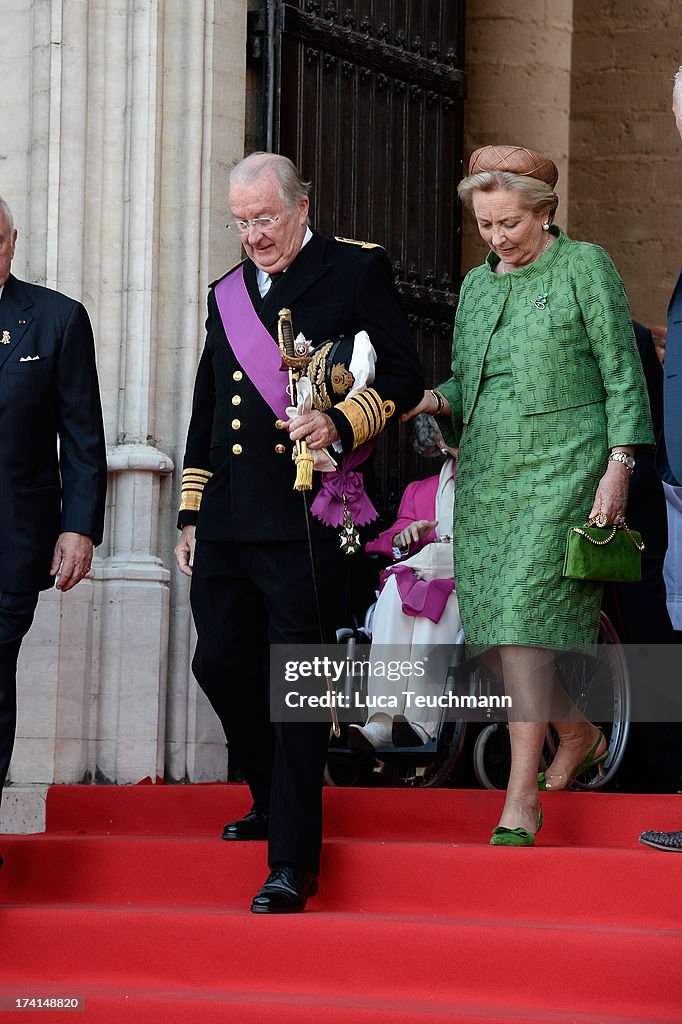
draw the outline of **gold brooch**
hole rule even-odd
[[[5,344],[5,345],[10,344],[11,339],[9,331],[5,330],[2,333],[2,337],[0,343]]]

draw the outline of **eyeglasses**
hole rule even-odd
[[[247,234],[253,228],[264,233],[276,225],[280,219],[279,215],[272,216],[264,216],[249,220],[241,220],[239,219],[231,221],[226,225],[227,229],[236,232],[242,236]]]

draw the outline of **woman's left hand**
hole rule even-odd
[[[599,482],[591,512],[590,519],[601,512],[607,517],[608,524],[612,525],[624,520],[627,504],[630,473],[626,466],[618,462],[610,462],[606,471]]]

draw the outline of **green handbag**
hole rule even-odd
[[[636,582],[641,580],[641,552],[645,549],[638,531],[631,531],[624,522],[611,527],[611,532],[605,537],[605,526],[595,526],[598,517],[592,517],[582,527],[575,526],[568,529],[563,570],[563,577],[601,582]]]

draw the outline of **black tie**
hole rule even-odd
[[[269,274],[270,279],[273,285],[277,283],[277,281],[284,275],[284,270],[279,272]]]

